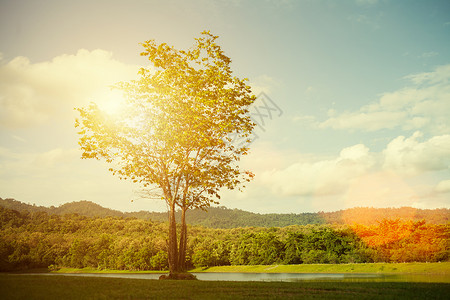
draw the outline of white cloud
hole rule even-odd
[[[282,85],[280,81],[275,78],[272,77],[265,74],[264,74],[252,79],[249,81],[249,85],[252,87],[252,91],[254,95],[258,96],[261,92],[263,92],[267,94],[271,94],[274,89],[278,88]]]
[[[81,155],[80,149],[69,149],[57,148],[42,152],[28,152],[18,153],[6,148],[0,147],[0,177],[7,179],[14,177],[30,176],[47,177],[50,179],[52,177],[58,176],[58,172],[66,175],[72,172],[74,164],[79,164]]]
[[[437,193],[450,193],[450,180],[444,180],[440,182],[439,182],[436,187],[435,190]]]
[[[335,110],[329,110],[329,119],[319,125],[328,128],[376,131],[385,128],[419,129],[436,135],[425,140],[419,132],[409,137],[400,136],[391,140],[383,151],[374,154],[363,143],[343,149],[331,158],[285,150],[279,151],[259,142],[250,155],[242,161],[244,168],[255,171],[257,178],[243,194],[229,196],[239,202],[245,198],[251,211],[263,197],[275,209],[278,204],[274,197],[281,195],[282,206],[291,208],[287,202],[291,201],[297,205],[309,205],[321,210],[331,210],[358,205],[363,206],[392,206],[392,204],[423,206],[427,203],[438,203],[433,206],[448,206],[447,194],[450,190],[450,180],[431,183],[419,193],[407,183],[407,179],[431,171],[447,171],[450,165],[450,122],[448,116],[450,112],[449,65],[438,68],[431,72],[408,76],[412,86],[380,96],[379,100],[354,112],[341,113]],[[104,101],[117,95],[109,93],[107,86],[121,80],[127,80],[135,77],[137,67],[124,64],[114,60],[110,52],[81,50],[75,55],[62,55],[48,62],[34,63],[23,57],[0,63],[0,128],[6,129],[30,126],[48,121],[56,128],[62,119],[72,123],[73,107],[85,105],[89,101]],[[59,203],[84,199],[97,201],[103,198],[104,205],[113,201],[126,201],[133,196],[131,183],[121,182],[107,171],[107,167],[96,161],[80,160],[80,151],[56,143],[43,152],[18,153],[0,146],[0,186],[4,197],[14,196],[19,200],[42,199],[56,191],[65,197]],[[251,82],[257,95],[260,90],[268,93],[282,84],[269,76],[262,76]],[[22,143],[30,143],[31,136],[15,132],[9,136]],[[294,121],[313,123],[313,117],[296,117]],[[309,87],[304,93],[310,95],[317,91],[316,87]],[[436,199],[423,197],[427,192]],[[149,209],[142,202],[142,209]]]
[[[433,134],[444,134],[450,132],[450,91],[450,64],[436,68],[433,72],[422,73],[408,76],[406,78],[411,81],[412,85],[408,87],[389,93],[383,94],[377,102],[362,107],[357,111],[345,112],[331,116],[325,121],[319,124],[319,128],[347,129],[351,130],[374,131],[382,129],[389,129],[400,128],[404,130],[418,130],[427,131]]]
[[[145,202],[132,206],[130,201],[135,195],[132,190],[138,187],[127,181],[122,181],[108,171],[108,167],[106,163],[93,160],[80,160],[81,151],[77,149],[56,148],[41,152],[24,152],[20,153],[12,151],[6,148],[0,147],[0,183],[1,197],[12,197],[24,202],[34,202],[40,205],[57,205],[67,202],[83,200],[89,200],[94,201],[106,207],[128,207],[128,210],[138,210],[144,208]]]
[[[19,136],[15,135],[12,134],[11,137],[15,140],[23,143],[27,142],[25,141],[27,140]]]
[[[393,207],[410,206],[414,203],[420,203],[420,198],[418,193],[403,177],[396,173],[391,171],[378,171],[361,176],[352,181],[343,197],[344,206],[348,208],[355,207]]]
[[[68,149],[56,148],[46,152],[38,154],[34,157],[32,161],[32,165],[40,169],[44,169],[48,170],[50,168],[61,165],[61,164],[65,164],[71,161],[77,160],[81,157],[79,149]]]
[[[421,143],[418,139],[423,136],[420,132],[416,132],[409,138],[405,138],[404,136],[400,136],[391,141],[383,152],[384,160],[383,168],[389,170],[406,175],[415,175],[430,171],[440,171],[450,169],[450,135],[435,136]]]
[[[316,92],[316,88],[315,88],[312,86],[308,86],[305,91],[305,94],[308,95],[313,93]]]
[[[347,19],[353,23],[361,25],[362,24],[366,25],[373,29],[374,30],[376,30],[380,28],[380,25],[378,20],[374,20],[374,18],[361,14],[357,14],[359,15],[352,15],[347,18]]]
[[[338,157],[320,160],[309,157],[303,159],[282,170],[275,170],[263,172],[261,176],[262,182],[271,186],[273,192],[286,196],[329,195],[338,194],[344,192],[352,179],[368,172],[375,162],[374,158],[366,146],[361,144],[343,149]]]
[[[263,162],[257,173],[256,182],[260,190],[270,192],[275,197],[285,198],[290,196],[291,201],[309,203],[310,207],[321,210],[325,209],[332,210],[356,206],[389,207],[409,206],[420,207],[448,207],[448,200],[443,196],[450,191],[450,181],[442,181],[436,185],[436,177],[430,176],[436,172],[445,172],[450,169],[450,135],[435,136],[427,139],[423,138],[423,133],[417,132],[409,137],[400,136],[391,140],[381,152],[372,152],[363,143],[342,149],[339,154],[333,157],[318,157],[311,154],[290,154],[290,158],[280,168],[278,163],[271,165]],[[269,156],[274,158],[283,157],[283,152],[276,153],[272,152]],[[247,166],[252,169],[251,163]]]
[[[307,126],[314,127],[316,122],[316,118],[314,116],[306,115],[295,115],[290,119],[295,123],[300,123],[307,124]]]
[[[17,57],[9,62],[0,64],[0,126],[9,128],[33,126],[54,118],[58,119],[70,117],[75,106],[81,106],[91,101],[100,102],[106,100],[98,98],[106,95],[110,85],[122,80],[128,80],[136,77],[138,67],[127,65],[112,59],[112,53],[102,50],[87,51],[82,49],[78,51],[76,55],[62,55],[55,58],[51,61],[32,63],[25,57]]]
[[[426,52],[420,55],[419,58],[425,58],[425,59],[437,56],[440,54],[434,51],[429,51],[431,52]]]
[[[122,182],[110,173],[106,165],[97,161],[80,160],[81,151],[76,149],[77,136],[73,127],[75,114],[74,107],[84,106],[92,100],[103,107],[114,108],[109,102],[118,100],[117,92],[111,92],[109,86],[121,81],[133,79],[137,76],[138,66],[128,65],[115,60],[110,52],[99,50],[90,51],[80,50],[74,55],[61,55],[49,61],[33,63],[24,57],[17,57],[10,61],[0,62],[0,131],[21,147],[10,146],[10,148],[0,147],[0,189],[3,197],[13,197],[22,201],[35,201],[41,205],[52,205],[85,199],[100,202],[109,208],[115,200],[117,208],[119,201],[125,201],[133,196],[133,185],[128,182]]]
[[[398,120],[406,118],[407,114],[404,112],[395,112],[381,111],[369,112],[364,109],[357,113],[343,113],[335,117],[331,117],[326,121],[318,125],[321,128],[325,128],[330,127],[334,129],[364,129],[368,131],[375,131],[386,128],[395,128],[398,124]]]

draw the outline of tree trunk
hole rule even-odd
[[[177,247],[177,232],[175,214],[175,201],[172,201],[172,203],[170,203],[169,220],[169,235],[168,252],[169,272],[171,273],[175,273],[179,272],[178,254]]]
[[[181,218],[181,228],[179,246],[179,256],[178,260],[180,269],[180,271],[186,271],[186,258],[187,238],[187,229],[185,217],[186,211],[186,207],[182,207]]]

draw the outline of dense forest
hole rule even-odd
[[[199,209],[187,211],[186,219],[188,224],[216,228],[259,227],[283,227],[292,225],[329,224],[350,225],[354,223],[366,225],[375,225],[381,219],[399,219],[405,221],[418,221],[425,220],[431,224],[445,224],[450,222],[450,209],[418,209],[410,207],[394,208],[355,208],[331,212],[306,213],[294,214],[261,214],[244,211],[237,209],[230,209],[223,207],[210,207],[207,212]],[[167,213],[142,211],[138,212],[122,212],[106,208],[89,201],[81,201],[64,204],[58,207],[46,207],[27,204],[11,199],[0,199],[0,206],[22,212],[43,212],[60,215],[75,213],[87,217],[113,217],[134,218],[162,222],[166,222],[168,218]]]
[[[355,263],[374,262],[447,261],[450,257],[450,224],[432,224],[425,221],[409,221],[398,219],[383,219],[374,225],[354,224],[350,225],[328,224],[293,225],[284,227],[245,227],[226,229],[209,228],[202,226],[188,226],[189,236],[187,251],[189,267],[202,267],[222,265],[289,264],[316,263]],[[62,267],[132,270],[163,270],[167,268],[167,223],[128,217],[88,217],[77,214],[49,214],[44,211],[18,211],[0,206],[0,270],[5,271],[47,267],[51,269]]]

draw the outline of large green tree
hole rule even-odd
[[[166,202],[169,212],[169,227],[168,250],[169,268],[171,273],[184,271],[185,265],[187,231],[185,219],[186,210],[194,208],[205,208],[220,199],[219,193],[224,188],[241,188],[254,177],[251,172],[240,169],[238,163],[241,157],[248,153],[248,143],[255,125],[250,119],[248,107],[256,100],[245,80],[233,76],[230,66],[231,61],[216,43],[217,36],[212,35],[209,31],[203,31],[190,50],[178,50],[164,43],[159,44],[152,40],[142,43],[144,50],[141,54],[149,59],[150,67],[140,69],[138,80],[120,83],[116,87],[123,91],[126,96],[126,104],[119,115],[110,115],[103,111],[94,103],[84,108],[77,108],[80,114],[75,126],[81,129],[79,143],[83,152],[82,158],[104,159],[111,165],[110,171],[122,179],[129,179],[143,186],[149,191],[157,190],[157,195]],[[180,234],[178,238],[175,214],[177,208],[181,209],[182,215]]]

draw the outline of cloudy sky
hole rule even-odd
[[[132,0],[122,1],[0,0],[0,197],[48,206],[87,199],[107,207],[124,211],[148,210],[163,211],[162,201],[140,199],[137,194],[138,187],[118,179],[108,172],[105,163],[81,159],[74,122],[76,114],[72,108],[86,106],[91,100],[109,109],[121,96],[108,87],[117,82],[136,78],[139,66],[147,66],[147,60],[139,55],[142,41],[153,39],[184,49],[189,48],[200,32],[206,29],[219,36],[219,45],[233,61],[232,67],[238,77],[249,77],[255,96],[264,93],[253,106],[266,112],[257,129],[251,152],[241,164],[256,174],[256,178],[244,192],[224,192],[220,205],[257,212],[290,212],[294,213],[337,210],[356,206],[437,208],[450,206],[450,1],[381,0],[227,1],[154,1]]]

